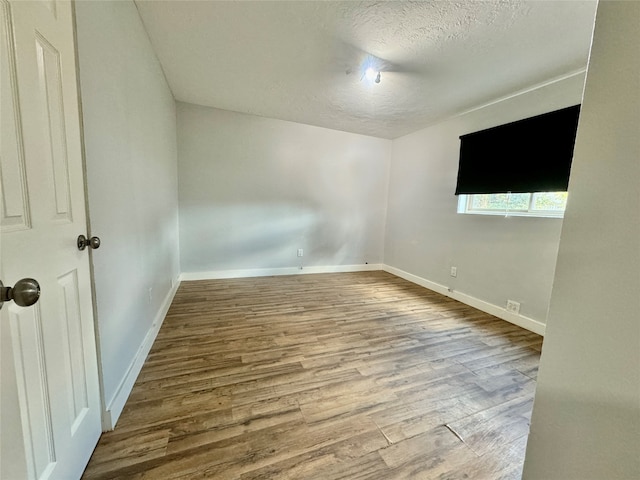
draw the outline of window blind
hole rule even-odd
[[[580,109],[580,104],[570,107],[514,122],[461,136],[460,154],[457,184],[455,194],[473,194],[542,192],[563,191],[567,190]]]

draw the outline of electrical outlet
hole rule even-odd
[[[507,300],[506,310],[510,312],[515,314],[519,314],[520,307],[520,303],[511,300]]]
[[[452,266],[450,270],[450,275],[453,277],[457,277],[457,267],[453,266]]]
[[[297,256],[299,257],[303,257],[303,249],[301,248],[300,247],[297,251]]]

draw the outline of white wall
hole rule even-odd
[[[640,214],[640,58],[637,47],[640,43],[640,2],[599,2],[569,189],[570,195],[562,232],[546,337],[543,348],[523,477],[528,480],[640,479]]]
[[[457,198],[454,194],[457,175],[460,135],[580,103],[585,74],[578,74],[568,78],[484,107],[394,140],[390,179],[385,248],[385,264],[440,286],[445,293],[447,288],[465,295],[465,300],[479,299],[475,306],[504,308],[508,298],[520,302],[522,316],[536,321],[521,325],[540,330],[546,318],[552,284],[562,219],[489,216],[457,214]],[[450,266],[457,266],[457,278],[450,277]]]
[[[238,274],[251,275],[273,272],[295,272],[297,268],[329,267],[381,263],[383,256],[383,242],[391,141],[316,127],[182,103],[178,103],[178,138],[181,263],[182,271],[203,277],[220,275],[231,270]],[[298,247],[304,250],[303,258],[296,257]]]
[[[179,272],[177,208],[177,157],[175,103],[141,22],[133,2],[100,2],[76,2],[79,63],[84,121],[87,179],[92,234],[100,236],[103,245],[93,253],[100,355],[104,395],[107,411],[107,427],[116,420],[153,338]]]

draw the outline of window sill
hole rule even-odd
[[[523,217],[546,218],[563,219],[564,215],[563,213],[544,212],[535,212],[503,211],[459,211],[456,213],[467,215],[492,216],[513,217]]]

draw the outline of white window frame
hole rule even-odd
[[[531,217],[554,218],[564,218],[564,210],[547,210],[533,209],[535,197],[539,193],[529,193],[529,206],[527,210],[503,209],[480,209],[472,207],[473,198],[473,194],[462,194],[458,195],[458,206],[457,213],[478,215],[511,216]]]

